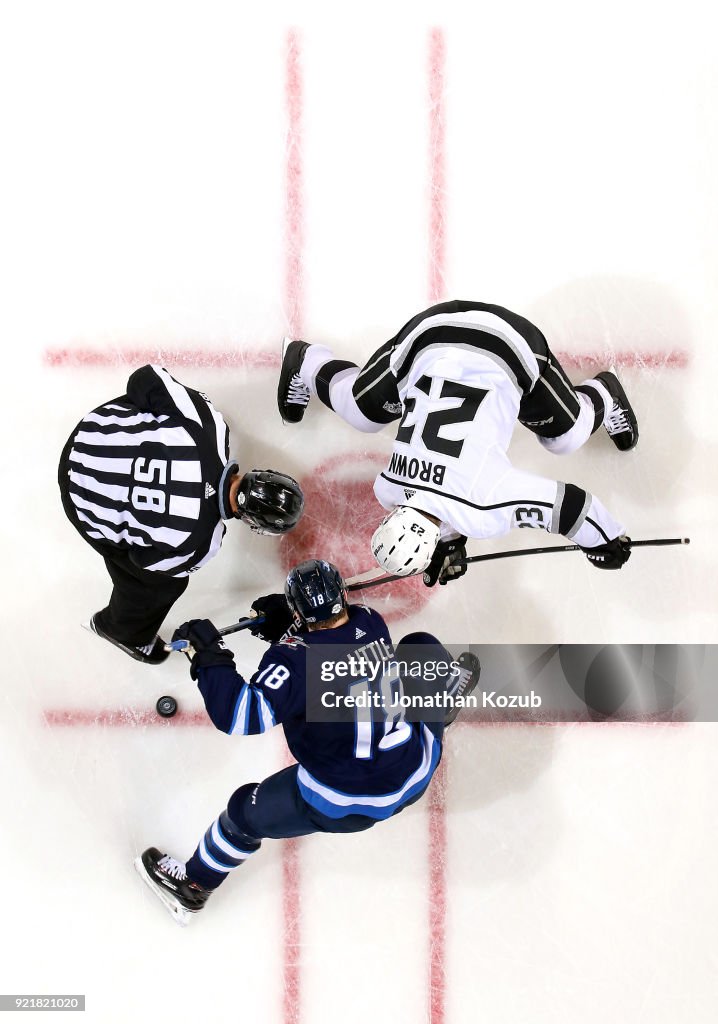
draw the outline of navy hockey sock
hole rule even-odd
[[[215,889],[223,882],[230,872],[242,864],[260,848],[262,842],[241,832],[225,810],[206,832],[195,851],[186,864],[187,877],[208,889]],[[253,785],[241,788],[251,790]]]

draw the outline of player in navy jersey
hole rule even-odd
[[[539,528],[570,539],[584,550],[591,564],[602,569],[620,569],[630,557],[630,541],[623,526],[595,495],[572,483],[545,478],[513,466],[507,453],[516,422],[530,430],[544,449],[559,456],[575,452],[603,426],[619,451],[630,451],[638,441],[638,422],[622,385],[610,369],[573,386],[541,331],[527,319],[499,305],[459,300],[437,304],[415,316],[361,366],[336,358],[327,346],[285,339],[277,396],[283,421],[298,424],[312,395],[356,429],[373,433],[400,419],[388,465],[377,477],[373,488],[378,501],[389,513],[374,533],[371,552],[388,574],[407,575],[423,571],[427,586],[460,578],[466,572],[465,540],[496,538],[515,528]]]
[[[364,830],[402,810],[422,796],[441,758],[443,729],[458,711],[431,711],[436,721],[407,722],[402,714],[380,713],[375,721],[359,713],[329,721],[312,721],[308,709],[308,665],[312,648],[325,647],[334,662],[362,656],[373,664],[390,662],[394,654],[388,628],[379,613],[365,606],[348,605],[345,583],[334,565],[313,559],[296,567],[288,575],[284,594],[257,599],[251,607],[266,619],[251,631],[271,644],[249,682],[236,671],[233,657],[209,620],[192,620],[178,629],[174,638],[188,640],[193,654],[191,670],[215,727],[229,734],[257,734],[281,723],[291,753],[298,763],[258,783],[244,784],[232,794],[225,810],[210,826],[186,864],[151,847],[134,862],[139,874],[181,924],[186,924],[230,873],[259,849],[262,839],[295,837],[316,832],[352,832]],[[446,692],[455,697],[466,697],[479,681],[479,659],[466,651],[446,683]],[[434,636],[417,632],[402,639],[395,655],[418,646],[428,659],[456,665]],[[364,679],[346,685],[367,686]]]
[[[125,394],[89,412],[75,428],[61,456],[58,477],[65,514],[84,540],[102,555],[114,587],[107,606],[92,616],[88,627],[138,661],[156,665],[168,656],[158,631],[168,611],[187,587],[189,576],[207,563],[220,550],[228,519],[240,519],[256,532],[280,534],[294,527],[302,514],[304,498],[297,482],[285,474],[269,470],[240,471],[238,462],[229,457],[229,433],[226,423],[205,394],[183,386],[160,366],[146,365],[131,373]]]

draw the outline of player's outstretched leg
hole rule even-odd
[[[401,417],[402,410],[394,384],[392,393],[387,394],[386,383],[377,390],[372,382],[377,378],[381,381],[387,376],[384,371],[390,353],[386,345],[382,347],[380,359],[375,353],[362,371],[354,362],[335,358],[331,350],[323,345],[285,339],[277,395],[278,407],[284,422],[300,423],[311,396],[316,396],[325,405],[356,429],[371,433],[379,431],[388,423]]]
[[[134,866],[142,879],[180,925],[185,926],[205,905],[212,891],[187,878],[184,864],[154,848],[148,848],[134,862]]]
[[[89,623],[89,629],[100,637],[106,640],[134,659],[144,663],[153,665],[163,663],[169,656],[169,652],[165,650],[165,642],[158,635],[146,645],[136,646],[131,646],[118,640],[105,630],[100,620],[100,612],[93,615]]]
[[[469,650],[461,653],[457,659],[460,670],[456,678],[446,692],[455,701],[459,698],[465,698],[474,691],[480,681],[481,667],[478,657]],[[462,707],[454,702],[447,710],[444,722],[446,728],[456,719]]]
[[[619,450],[624,451],[632,449],[638,442],[638,428],[637,419],[625,392],[615,373],[611,370],[597,373],[595,378],[602,383],[610,394],[612,401],[612,405],[602,423],[614,444]]]
[[[282,352],[282,361],[277,393],[278,408],[283,421],[289,423],[297,423],[302,420],[311,396],[310,390],[303,381],[300,374],[301,366],[309,344],[298,340],[291,340],[285,337],[283,341]]]

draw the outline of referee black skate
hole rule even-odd
[[[565,537],[582,547],[592,565],[604,569],[619,569],[630,557],[630,537],[595,495],[571,483],[548,479],[517,469],[508,458],[508,448],[517,421],[533,433],[544,450],[561,456],[575,452],[602,427],[620,452],[630,451],[638,441],[637,419],[616,373],[606,369],[574,387],[539,329],[527,319],[500,306],[470,301],[441,302],[415,316],[361,366],[336,358],[328,347],[285,339],[277,396],[280,414],[285,422],[299,423],[312,395],[361,432],[375,432],[400,419],[389,462],[373,484],[377,500],[390,513],[373,535],[372,553],[385,571],[399,576],[422,572],[428,586],[458,578],[466,571],[464,543],[469,536],[482,540],[500,536],[515,528],[539,528]]]
[[[169,610],[187,587],[189,577],[219,552],[228,519],[240,519],[254,532],[278,535],[293,529],[302,515],[304,500],[299,483],[285,474],[269,470],[241,471],[237,462],[229,457],[229,431],[223,418],[204,394],[181,385],[161,366],[145,365],[130,375],[125,394],[98,407],[81,419],[64,448],[59,465],[59,482],[64,511],[75,529],[103,558],[114,586],[107,606],[92,616],[89,628],[133,658],[148,664],[158,664],[168,657],[158,631]]]

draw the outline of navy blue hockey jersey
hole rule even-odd
[[[391,638],[383,618],[369,607],[351,605],[348,610],[349,622],[336,628],[302,633],[269,647],[249,682],[230,666],[199,667],[197,680],[209,715],[216,727],[229,734],[257,734],[281,723],[291,753],[299,763],[298,784],[304,800],[324,814],[337,819],[353,813],[379,819],[387,818],[425,789],[441,757],[441,743],[425,723],[405,722],[401,716],[380,721],[307,722],[307,649],[314,645],[332,645],[333,654],[340,645],[350,653],[374,643],[380,648],[391,650]]]

